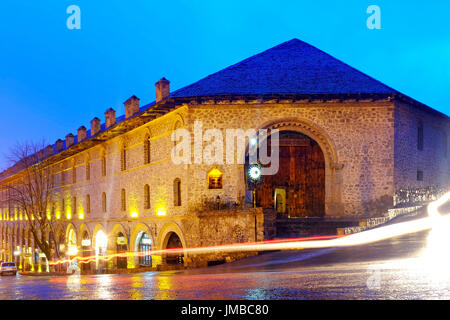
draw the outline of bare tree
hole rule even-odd
[[[57,222],[50,207],[53,189],[52,180],[52,172],[48,157],[51,155],[43,148],[45,144],[27,143],[18,144],[11,150],[11,154],[8,158],[13,164],[10,170],[11,179],[3,186],[7,188],[10,206],[23,214],[29,226],[29,230],[33,236],[35,245],[45,254],[47,261],[51,261],[52,257],[52,248],[54,251],[54,256],[59,258],[59,245],[56,233]]]

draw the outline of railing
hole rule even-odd
[[[415,204],[427,202],[436,200],[440,196],[447,192],[445,188],[438,186],[431,186],[423,188],[404,188],[400,189],[395,193],[394,198],[394,206],[398,206]]]

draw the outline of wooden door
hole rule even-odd
[[[286,206],[285,217],[293,218],[298,217],[315,217],[324,215],[325,185],[325,168],[324,157],[319,145],[313,140],[299,133],[294,133],[290,132],[284,135],[280,134],[279,166],[279,170],[277,174],[270,176],[264,176],[262,183],[256,188],[256,202],[258,206],[265,207],[274,207],[274,196],[276,188],[284,188],[286,191]]]

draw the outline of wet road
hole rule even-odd
[[[179,272],[152,272],[139,274],[56,277],[5,276],[0,278],[0,299],[251,299],[450,299],[450,231],[434,229],[356,247],[335,248],[277,252],[267,253],[225,265]]]

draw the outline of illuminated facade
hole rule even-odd
[[[449,123],[448,117],[395,91],[328,56],[325,62],[324,53],[298,40],[292,40],[172,93],[165,78],[156,83],[156,102],[141,107],[138,97],[133,96],[124,103],[125,115],[117,118],[113,109],[106,110],[104,124],[97,118],[92,119],[90,130],[80,126],[76,136],[70,134],[49,147],[55,189],[49,206],[52,218],[60,221],[57,240],[65,256],[100,256],[113,253],[142,252],[170,248],[185,248],[264,240],[274,236],[268,231],[267,216],[276,214],[284,218],[313,216],[344,217],[381,213],[393,205],[396,192],[404,188],[421,189],[433,186],[446,188],[450,180],[448,146]],[[257,208],[246,202],[247,189],[245,164],[173,164],[171,154],[174,143],[170,136],[176,128],[184,128],[194,133],[194,121],[200,121],[205,129],[266,128],[282,132],[280,143],[280,170],[275,176],[265,179],[255,192]],[[0,228],[2,261],[16,259],[24,269],[36,269],[40,258],[24,217],[10,206],[6,189],[0,189],[1,217]],[[247,254],[217,253],[207,255],[178,255],[118,257],[106,262],[99,259],[83,267],[84,271],[157,267],[158,265],[183,264],[187,266],[201,266],[214,261],[230,261]],[[13,182],[15,175],[9,169],[1,174],[0,186]]]

